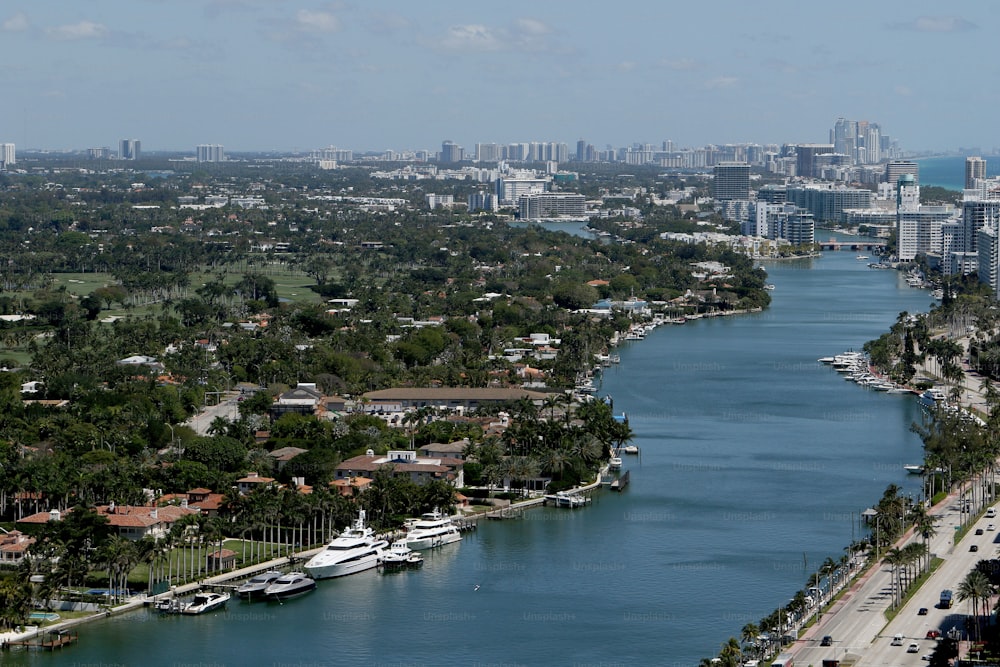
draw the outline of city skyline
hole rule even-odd
[[[942,14],[939,3],[919,1],[897,6],[841,2],[836,13],[823,6],[779,1],[753,7],[730,0],[693,6],[633,0],[610,11],[567,13],[559,3],[536,5],[516,0],[498,6],[450,2],[415,4],[389,0],[371,6],[334,2],[266,2],[262,0],[109,0],[94,7],[58,0],[43,4],[11,0],[0,9],[0,33],[13,57],[0,67],[7,103],[0,110],[0,140],[33,150],[113,146],[123,137],[140,137],[144,151],[179,150],[214,142],[236,151],[305,151],[330,144],[355,150],[434,149],[446,138],[467,149],[478,142],[557,141],[573,145],[580,137],[600,148],[671,140],[677,146],[734,143],[826,143],[836,117],[875,121],[910,149],[943,151],[994,145],[986,132],[997,92],[973,82],[969,62],[990,63],[986,36],[1000,21],[1000,7],[963,8],[964,14]],[[963,88],[962,105],[954,102],[955,87]]]

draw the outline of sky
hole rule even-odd
[[[330,146],[356,150],[438,150],[445,139],[473,150],[476,142],[560,141],[572,145],[582,138],[599,148],[672,140],[679,147],[743,142],[772,143],[826,142],[837,117],[875,122],[907,151],[1000,146],[994,131],[1000,92],[994,37],[1000,27],[1000,3],[911,0],[817,2],[798,0],[573,0],[366,0],[335,2],[300,0],[0,0],[0,140],[29,149],[117,148],[119,139],[140,138],[143,150],[190,150],[202,143],[223,144],[227,152],[307,150]]]

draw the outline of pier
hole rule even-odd
[[[75,632],[63,631],[56,631],[43,633],[28,638],[4,641],[1,647],[5,650],[16,647],[20,647],[30,649],[52,650],[61,649],[73,643],[78,640],[78,634]]]

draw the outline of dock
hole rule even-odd
[[[63,631],[47,632],[24,639],[5,641],[1,646],[5,650],[16,647],[31,649],[52,650],[61,649],[77,641],[79,636],[76,632]]]
[[[613,480],[610,485],[610,490],[618,492],[622,491],[630,483],[630,471],[626,470],[623,474]]]

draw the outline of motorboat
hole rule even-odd
[[[622,451],[626,454],[637,455],[639,452],[639,447],[635,445],[627,445],[622,448]]]
[[[382,566],[386,569],[398,569],[408,567],[420,567],[423,563],[423,559],[420,553],[412,550],[402,539],[391,544],[389,548],[383,552],[381,560]]]
[[[904,465],[903,468],[910,474],[923,474],[925,469],[923,465]]]
[[[302,572],[290,572],[274,580],[264,591],[265,597],[272,600],[283,600],[306,594],[316,588],[316,583],[314,579]]]
[[[929,388],[920,395],[919,400],[921,404],[927,407],[932,407],[947,400],[947,395],[944,390],[937,388]]]
[[[575,508],[585,506],[589,500],[587,497],[576,494],[572,494],[565,491],[560,491],[553,494],[549,494],[544,497],[545,504],[550,504],[558,507]]]
[[[237,596],[243,599],[251,599],[255,597],[263,597],[266,589],[269,585],[282,576],[281,572],[272,570],[261,573],[254,576],[236,588],[235,592]]]
[[[359,516],[352,526],[329,542],[325,548],[310,559],[303,567],[313,577],[317,579],[331,578],[353,574],[376,567],[384,549],[388,545],[387,541],[376,537],[372,529],[365,525],[365,510],[359,510]]]
[[[196,594],[193,599],[180,610],[180,613],[190,615],[200,614],[224,607],[231,597],[229,593],[221,592],[202,592]]]
[[[449,517],[442,515],[439,510],[428,513],[424,513],[412,526],[405,538],[405,543],[411,550],[418,550],[436,547],[461,540],[462,536]]]
[[[614,456],[609,459],[609,469],[616,470],[621,470],[623,463],[621,458],[617,456]]]

